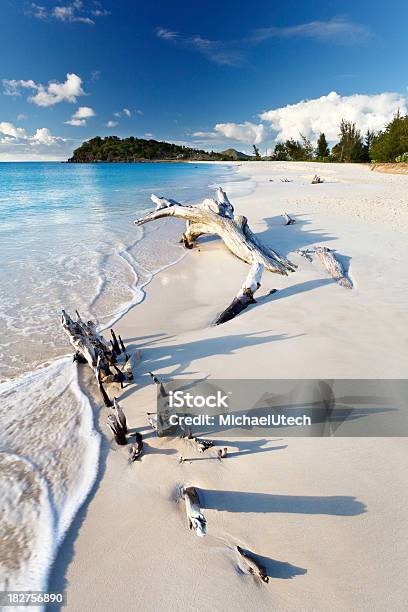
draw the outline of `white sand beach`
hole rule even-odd
[[[215,444],[229,447],[229,457],[217,462],[213,448],[201,455],[185,439],[157,438],[147,422],[146,412],[156,410],[156,391],[147,372],[152,371],[164,380],[171,378],[405,378],[408,370],[408,326],[407,303],[408,259],[408,176],[374,173],[365,165],[271,162],[240,163],[238,171],[256,185],[250,194],[231,199],[237,213],[247,216],[251,228],[264,242],[300,266],[296,272],[286,277],[265,272],[256,302],[231,321],[216,327],[210,324],[231,301],[248,272],[248,265],[230,255],[220,239],[204,239],[178,263],[158,274],[146,288],[146,299],[123,317],[115,327],[131,350],[141,350],[141,360],[136,369],[136,384],[124,389],[119,399],[130,425],[144,435],[145,451],[141,461],[129,465],[127,449],[116,446],[105,426],[108,409],[101,408],[98,419],[103,438],[99,476],[90,496],[74,522],[59,553],[49,585],[52,590],[67,589],[67,610],[178,611],[237,610],[376,611],[405,609],[408,598],[406,563],[408,556],[407,486],[408,454],[406,438],[242,438],[214,437]],[[293,251],[323,244],[335,249],[342,257],[354,286],[351,291],[337,285],[317,261],[310,262]],[[199,487],[208,529],[206,538],[197,538],[187,527],[183,503],[174,502],[176,489],[182,484]],[[270,577],[269,584],[257,584],[252,576],[237,572],[237,544],[260,555]],[[284,210],[297,220],[296,225],[285,227],[281,215]],[[315,172],[325,180],[324,184],[310,185]],[[180,465],[178,455],[194,459]]]

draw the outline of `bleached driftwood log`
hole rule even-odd
[[[195,487],[188,487],[183,489],[183,497],[185,501],[185,505],[189,528],[195,531],[196,535],[203,538],[206,534],[206,520],[201,511],[198,493]]]
[[[92,321],[84,322],[76,310],[77,318],[75,322],[66,311],[62,310],[61,322],[62,326],[68,337],[71,344],[75,348],[74,360],[83,363],[87,363],[93,370],[100,390],[106,406],[110,407],[113,405],[106,392],[103,386],[104,384],[119,383],[122,388],[124,381],[129,381],[133,379],[133,375],[130,358],[127,354],[122,339],[119,343],[113,330],[111,330],[112,338],[110,345],[101,334],[97,332],[96,323]],[[122,371],[119,367],[118,359],[123,355],[126,360]]]
[[[268,583],[269,579],[265,567],[257,560],[253,554],[237,546],[237,550],[240,556],[244,563],[245,568],[247,572],[261,579],[263,582]]]
[[[296,223],[296,220],[292,218],[285,212],[282,215],[284,219],[285,223],[285,225],[291,225]]]
[[[319,259],[328,272],[341,286],[352,289],[353,285],[350,279],[346,275],[341,262],[336,257],[333,250],[326,247],[319,246],[312,249],[298,249],[296,252],[307,259],[308,261],[312,262],[312,255],[316,254]]]
[[[191,205],[182,205],[173,200],[152,195],[151,199],[156,205],[156,210],[135,221],[135,225],[142,225],[148,222],[168,217],[180,218],[186,221],[186,229],[182,237],[182,241],[186,248],[192,248],[199,237],[203,235],[216,234],[221,238],[228,249],[238,258],[251,265],[251,270],[244,284],[231,304],[216,320],[216,324],[222,323],[232,318],[254,301],[253,294],[260,286],[263,269],[285,275],[297,269],[295,265],[272,249],[262,244],[250,230],[246,217],[242,216],[234,217],[233,207],[224,191],[218,187],[216,199],[205,199],[201,204]]]
[[[251,304],[256,303],[254,296],[255,291],[260,287],[262,275],[265,266],[259,262],[255,262],[251,267],[248,273],[247,277],[233,301],[215,320],[215,325],[221,324],[230,320]]]
[[[317,256],[328,272],[340,285],[346,288],[352,289],[353,286],[350,280],[346,277],[345,272],[341,263],[337,258],[336,260],[333,250],[326,247],[316,247],[315,252]]]

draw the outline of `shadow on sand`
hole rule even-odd
[[[255,554],[247,549],[243,548],[244,551],[254,557],[265,569],[267,574],[270,578],[285,579],[292,579],[297,576],[306,574],[308,569],[296,566],[288,562],[283,562],[267,557]]]
[[[342,516],[356,516],[366,512],[366,505],[351,496],[302,496],[280,495],[260,493],[250,493],[246,492],[200,489],[200,499],[202,508],[231,512],[258,513],[287,513]]]

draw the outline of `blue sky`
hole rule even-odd
[[[298,136],[300,131],[312,139],[323,129],[334,142],[339,120],[344,116],[356,121],[363,129],[380,129],[399,107],[406,113],[408,40],[408,3],[404,1],[365,1],[255,1],[248,2],[200,0],[134,1],[92,0],[0,0],[0,77],[2,84],[0,99],[0,159],[63,159],[84,140],[97,135],[108,135],[150,137],[220,150],[232,146],[247,151],[255,141],[263,152],[279,139]]]

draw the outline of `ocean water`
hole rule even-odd
[[[179,220],[165,220],[138,228],[132,222],[153,208],[149,194],[165,195],[184,203],[196,202],[213,194],[215,186],[228,184],[229,194],[239,192],[243,186],[229,166],[211,164],[122,164],[0,163],[0,495],[4,506],[0,520],[0,589],[45,589],[49,569],[57,548],[77,511],[89,492],[97,474],[100,439],[94,427],[91,404],[80,386],[70,347],[60,328],[59,318],[62,307],[71,313],[76,309],[86,318],[96,319],[102,327],[110,326],[131,307],[143,299],[143,288],[154,274],[182,257],[183,251],[178,242],[182,226]]]

